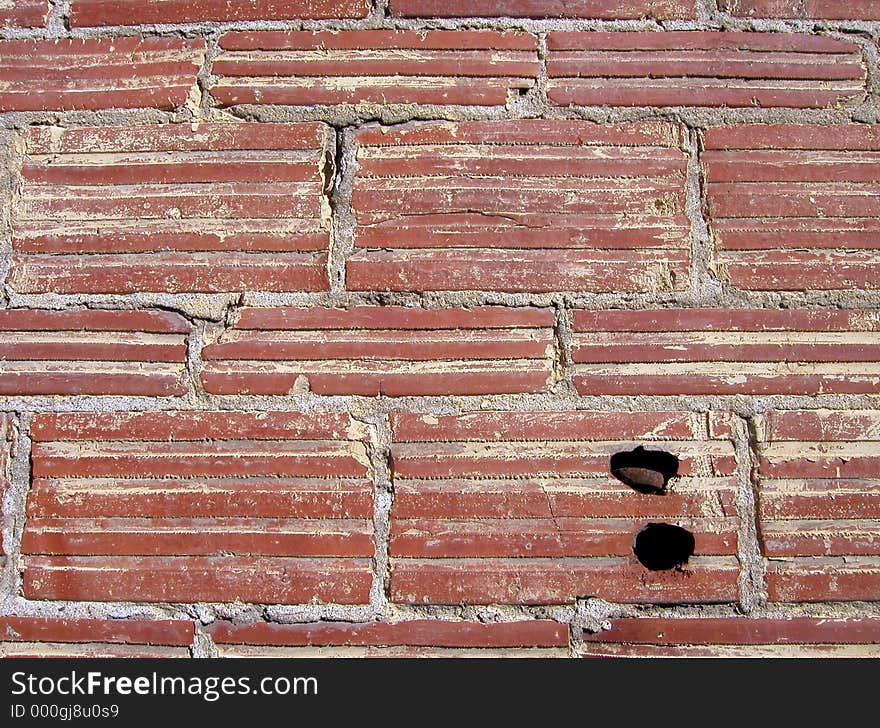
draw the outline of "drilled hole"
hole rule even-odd
[[[640,446],[631,451],[618,452],[610,458],[610,469],[613,476],[642,494],[664,494],[670,479],[678,474],[679,461],[676,456],[664,451],[654,450],[649,451]]]
[[[633,551],[640,563],[648,569],[656,571],[673,569],[682,566],[694,554],[695,542],[693,534],[681,527],[664,523],[649,523],[640,531],[636,534],[633,544]]]

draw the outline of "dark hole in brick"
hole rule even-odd
[[[648,569],[656,571],[673,569],[682,566],[694,554],[695,542],[693,534],[681,527],[664,523],[649,523],[640,531],[636,534],[633,544],[633,551],[640,563]]]
[[[646,494],[664,494],[669,480],[678,474],[679,461],[676,456],[664,451],[645,450],[641,445],[630,451],[624,451],[616,453],[610,458],[610,471],[617,479],[641,493]]]

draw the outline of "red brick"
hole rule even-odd
[[[556,32],[548,34],[548,96],[556,104],[586,106],[694,106],[823,108],[863,98],[865,91],[865,71],[857,45],[829,38],[796,34],[680,31],[676,32]]]
[[[537,620],[507,623],[476,623],[433,620],[412,620],[388,624],[375,622],[362,624],[331,622],[299,624],[279,624],[261,623],[234,625],[228,622],[215,622],[207,630],[217,645],[246,645],[304,647],[330,647],[334,646],[359,647],[391,647],[396,646],[470,648],[541,647],[567,647],[569,638],[567,626],[548,620]]]
[[[575,363],[575,384],[581,394],[652,395],[694,394],[774,394],[813,395],[825,393],[877,393],[880,382],[876,361],[880,360],[877,312],[864,310],[669,310],[653,311],[575,311],[574,320],[573,358]]]
[[[390,540],[392,598],[403,602],[560,603],[588,594],[615,601],[722,601],[735,599],[737,571],[733,558],[737,551],[736,460],[732,442],[726,436],[714,441],[705,437],[706,415],[679,412],[636,413],[584,412],[478,412],[448,416],[391,414],[394,491]],[[645,441],[648,448],[673,452],[680,460],[679,475],[666,496],[643,497],[608,474],[611,454],[634,447],[633,441]],[[694,532],[696,558],[677,574],[650,572],[639,565],[632,554],[632,538],[649,521],[671,520]]]
[[[321,394],[348,394],[400,396],[414,394],[483,394],[545,391],[549,386],[553,353],[552,314],[549,310],[492,308],[433,310],[397,307],[355,307],[351,309],[244,309],[237,325],[203,351],[202,383],[207,391],[217,394],[284,394],[307,381],[312,391]]]
[[[762,416],[757,424],[764,437],[759,449],[759,511],[762,549],[768,560],[768,586],[772,599],[787,601],[855,600],[873,599],[880,580],[880,529],[880,457],[877,446],[880,441],[880,412],[871,410],[841,411],[830,410],[786,411],[773,410]]]
[[[484,122],[409,124],[393,130],[365,128],[357,138],[358,171],[352,203],[357,215],[356,252],[347,262],[347,286],[355,290],[420,291],[428,290],[555,291],[619,292],[678,289],[686,284],[689,258],[689,224],[684,211],[685,160],[677,128],[663,122],[610,126],[574,121],[518,120]]]
[[[172,313],[135,311],[46,311],[19,309],[0,311],[0,352],[3,360],[0,369],[0,393],[7,395],[115,395],[177,396],[185,393],[186,336],[190,328],[183,318]]]
[[[141,412],[137,413],[40,413],[33,417],[32,477],[22,549],[25,559],[24,592],[36,598],[143,601],[243,601],[291,603],[321,601],[356,603],[367,602],[372,581],[372,489],[364,444],[366,432],[346,415],[335,413],[247,412]]]
[[[391,15],[397,17],[495,17],[572,18],[601,19],[605,20],[651,18],[660,20],[673,19],[694,19],[696,15],[696,1],[688,0],[551,0],[491,0],[476,5],[469,0],[390,0]]]
[[[754,125],[720,128],[705,132],[702,161],[707,183],[708,210],[717,247],[719,269],[733,286],[752,290],[877,289],[876,267],[880,261],[880,208],[876,203],[876,181],[880,172],[880,135],[874,125],[852,125],[819,127]]]
[[[536,37],[520,32],[458,31],[361,30],[326,32],[230,32],[220,38],[221,53],[213,63],[213,72],[221,77],[211,89],[212,96],[223,105],[250,104],[313,105],[382,104],[505,105],[509,92],[533,87],[539,70]]]
[[[844,3],[837,0],[722,0],[719,4],[723,10],[740,17],[802,19],[855,20],[880,20],[880,9],[875,0],[854,0]]]
[[[73,27],[150,24],[171,24],[205,22],[233,22],[267,20],[329,19],[340,18],[365,18],[371,9],[371,0],[271,0],[169,0],[144,4],[141,0],[74,0],[70,14],[70,22]]]
[[[880,620],[872,618],[825,618],[821,617],[771,618],[659,618],[645,617],[614,619],[610,630],[583,634],[584,643],[580,651],[582,656],[750,656],[877,656],[880,642]]]
[[[5,83],[0,95],[0,109],[10,111],[95,110],[114,108],[143,108],[174,109],[183,105],[194,85],[204,57],[205,43],[202,39],[151,38],[126,37],[116,38],[29,40],[0,41],[0,78]]]
[[[45,25],[49,7],[48,0],[12,0],[12,4],[6,3],[0,8],[0,27],[11,28],[26,28],[41,27]]]
[[[94,619],[71,619],[4,616],[0,618],[0,656],[7,657],[189,657],[189,649],[194,637],[193,622],[178,620],[157,620],[153,621]]]
[[[22,170],[23,187],[14,207],[13,237],[14,259],[8,282],[19,292],[93,293],[180,292],[219,292],[249,290],[317,291],[329,288],[326,269],[329,230],[325,208],[326,170],[332,144],[329,127],[316,123],[296,124],[216,124],[83,128],[32,127],[27,134],[27,153]]]

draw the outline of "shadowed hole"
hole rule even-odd
[[[678,474],[679,460],[675,455],[664,451],[656,450],[646,450],[641,446],[637,446],[634,450],[615,453],[610,460],[610,470],[613,476],[640,493],[647,494],[664,494],[669,480]]]
[[[649,523],[640,531],[636,534],[633,544],[633,551],[640,563],[648,569],[656,571],[673,569],[682,566],[694,554],[695,542],[693,534],[681,527],[664,523]]]

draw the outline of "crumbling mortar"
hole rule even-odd
[[[760,518],[758,508],[758,499],[757,474],[758,470],[757,449],[760,443],[753,429],[754,419],[739,416],[733,421],[734,443],[737,459],[737,470],[738,490],[736,498],[738,514],[740,521],[738,533],[738,557],[741,565],[739,582],[740,588],[740,605],[744,614],[750,614],[767,600],[760,534]]]
[[[2,555],[4,559],[0,573],[0,600],[5,600],[17,593],[20,587],[19,565],[21,536],[24,528],[26,498],[30,487],[30,441],[28,430],[30,416],[26,413],[14,413],[12,422],[10,458],[6,470],[1,476],[9,482],[2,500]]]
[[[332,296],[340,296],[345,293],[346,259],[352,255],[355,249],[355,232],[357,224],[356,215],[352,205],[352,196],[357,171],[359,167],[356,157],[355,137],[360,125],[347,125],[335,130],[334,165],[334,180],[329,199],[330,208],[332,212],[331,225],[331,240],[328,261],[328,271]]]

